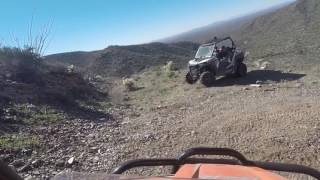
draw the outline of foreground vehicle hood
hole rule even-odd
[[[210,60],[211,60],[211,58],[208,58],[204,59],[200,59],[202,60],[196,59],[194,59],[189,61],[189,65],[192,66],[204,63]]]

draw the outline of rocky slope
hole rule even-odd
[[[184,41],[188,40],[196,42],[202,42],[212,38],[212,37],[221,35],[230,35],[237,41],[240,46],[249,51],[252,57],[257,58],[268,56],[280,55],[286,53],[298,54],[301,53],[316,53],[319,48],[319,35],[320,3],[316,0],[298,0],[287,6],[281,8],[264,14],[254,15],[226,22],[219,26],[219,25],[211,27],[204,27],[189,33],[185,33],[171,38],[170,42]]]

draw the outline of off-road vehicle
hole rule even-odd
[[[242,77],[247,74],[247,66],[243,63],[244,59],[244,53],[238,48],[236,46],[232,38],[228,37],[220,39],[215,37],[211,42],[206,44],[202,44],[199,48],[194,59],[188,62],[188,66],[189,70],[186,76],[186,80],[189,84],[193,84],[199,79],[202,84],[206,86],[213,86],[216,76],[223,76]]]

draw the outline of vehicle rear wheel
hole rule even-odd
[[[240,63],[239,67],[238,65],[237,74],[238,77],[243,77],[247,75],[247,67],[244,63]]]
[[[194,84],[195,82],[192,77],[191,73],[189,72],[187,73],[185,78],[187,83],[190,84]]]
[[[200,82],[207,87],[208,87],[212,86],[215,80],[215,76],[212,72],[206,71],[202,73],[200,77]]]

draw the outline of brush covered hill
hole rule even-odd
[[[169,44],[159,43],[154,43],[138,45],[120,46],[111,46],[103,50],[92,52],[80,52],[64,53],[47,56],[45,59],[50,64],[58,64],[66,66],[72,64],[76,66],[76,68],[81,69],[90,74],[100,74],[104,76],[113,76],[118,77],[129,76],[135,73],[137,73],[149,67],[162,65],[169,61],[173,61],[178,67],[185,67],[188,60],[194,56],[194,54],[198,47],[198,43],[184,42],[180,42]]]
[[[76,51],[74,52],[69,52],[65,53],[55,54],[48,56],[44,57],[46,58],[44,59],[52,65],[59,66],[65,66],[76,65],[79,70],[83,71],[86,69],[82,69],[88,67],[93,61],[94,59],[98,58],[101,54],[102,53],[98,51],[88,52],[80,51]]]
[[[238,40],[246,41],[246,47],[253,49],[252,53],[256,56],[261,55],[259,56],[267,55],[271,53],[276,54],[290,52],[295,53],[293,54],[300,53],[315,52],[320,46],[320,1],[316,0],[300,0],[280,10],[260,17],[249,23],[245,26],[235,35]]]
[[[233,37],[239,45],[250,52],[251,57],[256,58],[262,58],[270,56],[276,56],[285,54],[300,55],[304,53],[315,53],[319,50],[320,44],[320,1],[316,0],[298,0],[280,8],[278,8],[260,13],[205,27],[197,29],[193,31],[184,33],[175,37],[171,37],[163,41],[166,42],[175,42],[184,41],[203,42],[210,39],[215,36],[221,36],[229,35]]]
[[[35,117],[23,118],[25,116],[30,116],[30,114],[22,114],[21,111],[23,106],[41,107],[47,107],[50,109],[64,112],[82,109],[79,105],[94,99],[98,99],[104,96],[103,94],[85,80],[84,80],[80,74],[72,72],[68,72],[65,68],[54,67],[47,64],[37,55],[29,51],[16,48],[0,48],[0,119],[1,128],[6,124],[21,124],[20,120],[25,119],[31,119]],[[26,124],[30,122],[22,122]]]
[[[292,71],[304,73],[309,75],[310,81],[312,81],[311,76],[319,77],[319,66],[320,34],[320,1],[316,0],[299,0],[277,11],[260,17],[249,23],[234,35],[240,45],[250,53],[249,59],[252,62],[257,60],[262,61],[267,61],[271,63],[271,68],[288,72]]]
[[[173,61],[178,67],[185,67],[187,62],[193,56],[195,51],[198,47],[197,44],[181,42],[180,43],[172,44],[155,43],[139,45],[127,46],[112,46],[104,50],[102,54],[91,67],[92,70],[99,73],[110,76],[120,76],[124,75],[128,76],[139,72],[150,67],[162,65],[169,61]]]

